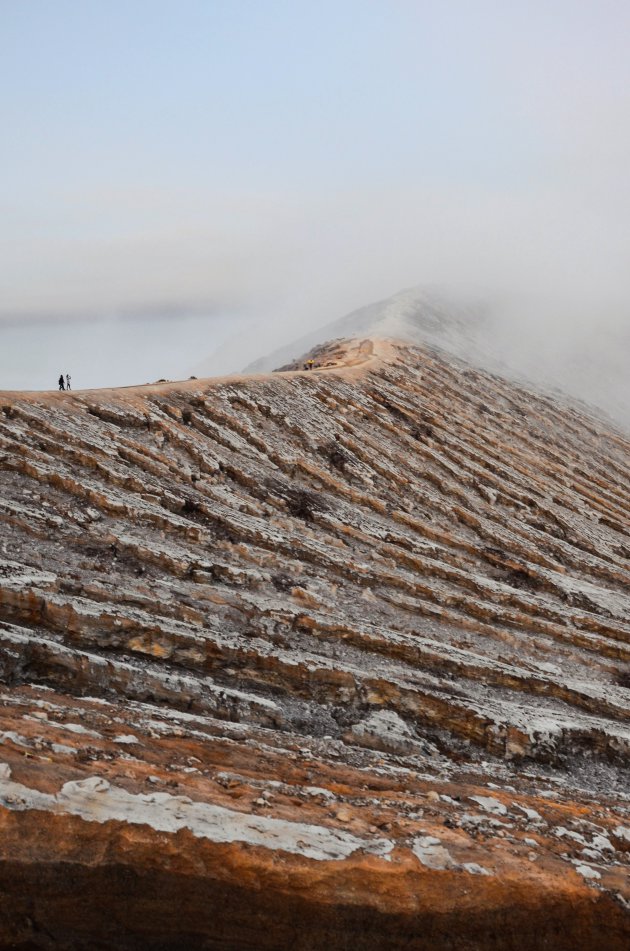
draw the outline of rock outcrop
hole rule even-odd
[[[0,948],[392,949],[626,949],[630,940],[630,520],[629,439],[591,414],[424,348],[365,340],[324,348],[316,357],[327,369],[73,394],[0,395],[0,818]]]

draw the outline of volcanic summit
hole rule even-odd
[[[595,412],[464,362],[437,341],[383,340],[362,334],[325,343],[278,372],[112,390],[0,394],[0,690],[0,949],[184,949],[338,951],[478,949],[626,950],[630,941],[630,480],[630,438]]]

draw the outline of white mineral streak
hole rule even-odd
[[[477,796],[473,796],[469,799],[478,803],[483,810],[489,813],[500,815],[507,815],[507,809],[505,805],[498,800],[492,797]]]
[[[48,587],[54,584],[57,576],[53,573],[40,571],[25,565],[11,561],[0,560],[0,575],[3,587],[10,588],[22,588],[26,586],[31,586]]]
[[[61,729],[78,734],[89,736],[93,738],[101,738],[101,734],[95,731],[85,728],[83,725],[74,723],[62,723],[55,721],[50,721],[54,726]]]
[[[528,820],[533,821],[542,821],[542,817],[540,815],[536,810],[532,808],[526,807],[518,803],[514,802],[513,805],[521,812],[525,814]]]
[[[395,845],[389,839],[361,839],[347,832],[323,827],[237,812],[218,806],[160,792],[148,794],[132,794],[100,777],[91,777],[84,780],[66,783],[56,795],[47,794],[10,780],[7,764],[0,764],[0,803],[6,808],[22,811],[31,809],[78,816],[87,821],[104,822],[115,820],[135,824],[148,825],[159,832],[173,833],[187,828],[195,836],[219,843],[240,842],[295,854],[318,860],[341,860],[360,850],[386,857]]]
[[[423,836],[415,839],[412,846],[412,851],[423,865],[434,870],[442,870],[456,867],[456,863],[446,848],[441,845],[438,838],[431,836]]]
[[[327,799],[334,799],[335,797],[333,793],[329,790],[321,787],[316,787],[308,786],[303,788],[303,792],[311,796],[319,796],[323,797]]]
[[[614,851],[614,847],[608,838],[600,833],[593,836],[591,843],[592,848],[600,852],[603,851]]]
[[[578,865],[575,870],[587,880],[597,880],[601,878],[601,874],[596,870],[586,865]]]
[[[433,836],[422,836],[414,839],[412,846],[412,852],[424,866],[433,870],[462,870],[470,874],[488,876],[492,874],[488,869],[476,863],[468,863],[458,864],[447,849],[441,844],[441,840]]]
[[[569,595],[581,595],[585,598],[586,602],[610,612],[614,616],[626,620],[630,620],[630,597],[625,594],[607,589],[584,580],[554,572],[541,572],[553,578],[555,584]]]
[[[7,741],[21,747],[30,747],[32,744],[30,740],[24,736],[13,731],[4,731],[0,733],[0,744],[5,744]]]
[[[62,754],[73,754],[77,752],[74,748],[69,746],[65,744],[51,743],[51,750],[56,753]]]
[[[421,745],[404,720],[393,711],[387,710],[380,710],[371,714],[363,721],[355,725],[352,729],[352,734],[355,739],[375,748],[380,748],[394,752],[407,753],[422,749]]]
[[[476,863],[464,863],[461,867],[470,874],[488,876],[492,874],[489,870],[482,866]]]
[[[586,840],[583,835],[575,831],[567,829],[561,825],[553,829],[553,834],[559,838],[568,838],[582,845],[586,845]]]

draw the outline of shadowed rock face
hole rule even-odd
[[[0,397],[0,888],[0,947],[12,948],[409,949],[626,949],[630,938],[630,750],[629,441],[596,418],[425,349],[365,342],[326,347],[316,357],[330,369],[112,391]]]

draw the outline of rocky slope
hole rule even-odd
[[[400,291],[385,299],[366,306],[323,326],[255,361],[247,367],[247,372],[266,372],[291,363],[296,357],[333,339],[364,337],[401,340],[416,346],[435,348],[516,381],[534,381],[537,386],[555,395],[560,391],[599,407],[626,430],[630,430],[630,320],[603,311],[595,327],[570,309],[541,300],[520,301],[477,289],[422,285]],[[233,345],[226,344],[222,354],[223,359],[242,352],[242,334]],[[207,372],[215,372],[209,363]]]
[[[326,369],[112,391],[0,395],[0,885],[0,948],[414,949],[626,949],[630,940],[630,593],[630,440],[590,415],[427,349],[365,340],[336,344],[315,355]]]

